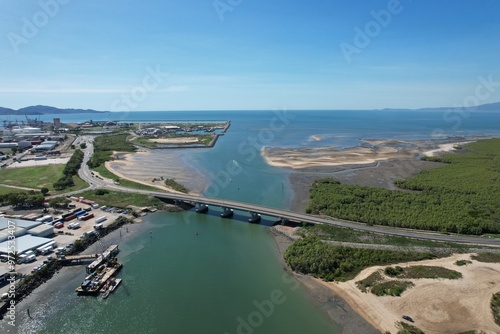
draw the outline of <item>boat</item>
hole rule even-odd
[[[121,283],[122,279],[118,278],[116,279],[114,279],[109,289],[110,292],[114,292],[114,291],[118,286]]]
[[[109,289],[105,290],[102,296],[103,299],[106,299],[109,295],[111,291],[112,290]]]

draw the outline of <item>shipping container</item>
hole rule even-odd
[[[94,217],[94,214],[91,213],[91,214],[86,215],[81,218],[81,220],[86,221]]]
[[[76,218],[76,215],[74,214],[71,215],[64,218],[64,221],[71,221],[71,220]]]

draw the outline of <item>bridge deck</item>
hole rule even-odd
[[[312,215],[246,203],[204,197],[196,195],[172,193],[149,192],[149,194],[161,199],[177,200],[186,202],[197,203],[250,212],[253,212],[277,218],[286,219],[293,222],[304,222],[316,224],[325,224],[369,232],[375,233],[429,240],[467,244],[484,245],[500,247],[500,239],[458,235],[452,235],[442,234],[430,231],[425,231],[379,226],[371,226],[361,223],[343,221]]]

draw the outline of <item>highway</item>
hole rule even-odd
[[[416,230],[379,226],[370,226],[360,223],[344,221],[296,212],[241,202],[204,197],[197,195],[144,190],[128,188],[107,182],[94,176],[87,166],[87,162],[93,154],[93,136],[82,136],[80,142],[86,142],[87,147],[83,150],[85,154],[81,169],[79,171],[79,176],[91,186],[86,189],[105,188],[119,191],[139,193],[163,199],[176,200],[193,203],[201,203],[214,206],[231,208],[231,209],[257,213],[271,217],[287,219],[294,222],[305,222],[319,224],[325,224],[368,232],[419,239],[456,243],[500,247],[500,239],[461,235],[444,234],[427,231]]]

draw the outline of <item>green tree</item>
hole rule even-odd
[[[40,191],[41,191],[42,195],[45,196],[49,193],[49,189],[45,187],[42,187]]]

